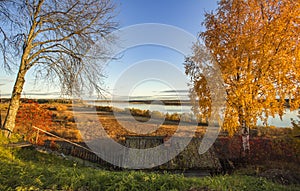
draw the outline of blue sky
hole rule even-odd
[[[120,28],[138,24],[149,23],[157,23],[175,26],[187,32],[196,37],[199,32],[205,29],[200,25],[204,20],[204,13],[217,9],[217,0],[122,0],[114,0],[117,5],[118,14],[116,19],[120,24]],[[146,60],[161,60],[167,62],[172,65],[176,66],[179,70],[184,71],[183,65],[184,55],[169,48],[153,45],[143,45],[145,46],[134,47],[129,49],[122,53],[122,57],[120,60],[109,62],[105,69],[105,73],[107,77],[105,80],[106,86],[109,91],[113,91],[114,83],[119,79],[120,75],[126,71],[132,64]],[[51,87],[43,84],[35,85],[31,72],[29,72],[26,77],[26,81],[24,90],[26,98],[45,97],[44,95],[49,95],[51,97],[59,97],[59,93],[58,89],[59,85],[55,87]],[[159,95],[167,97],[166,92],[174,90],[165,84],[150,80],[140,84],[131,91],[132,96],[155,96]],[[0,88],[2,96],[7,96],[11,93],[13,84],[14,84],[15,75],[8,75],[2,69],[0,72]],[[159,71],[163,74],[168,75],[168,71]],[[181,89],[187,89],[183,87],[178,87],[179,93]],[[176,40],[177,36],[173,38]]]
[[[204,12],[207,11],[209,12],[217,8],[217,0],[126,0],[122,1],[114,1],[121,6],[118,8],[120,12],[118,16],[121,26],[122,27],[135,24],[142,23],[162,23],[176,26],[188,31],[194,35],[197,35],[201,28],[201,23],[204,18]]]

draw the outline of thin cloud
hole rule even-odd
[[[54,96],[52,95],[57,96],[61,95],[60,92],[23,92],[23,95],[30,96]]]
[[[189,93],[189,90],[183,89],[181,90],[168,90],[160,91],[160,93]]]

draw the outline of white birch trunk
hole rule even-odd
[[[22,70],[20,66],[20,70],[17,77],[12,94],[10,103],[8,109],[6,117],[4,122],[3,127],[5,130],[6,131],[5,134],[7,137],[10,137],[11,133],[12,133],[15,126],[15,122],[18,110],[20,105],[20,101],[21,95],[25,81],[25,76],[26,72],[25,68],[23,69]]]

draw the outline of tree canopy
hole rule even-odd
[[[300,2],[292,0],[276,0],[272,1],[262,0],[220,0],[218,9],[214,12],[206,13],[204,24],[207,31],[201,32],[199,36],[209,51],[214,62],[216,62],[222,74],[226,91],[226,105],[225,120],[223,125],[223,129],[228,130],[231,134],[237,131],[240,127],[242,120],[245,120],[247,126],[252,127],[256,126],[258,117],[259,117],[267,124],[268,117],[277,114],[281,116],[284,114],[287,103],[291,110],[298,109],[300,105],[300,24]],[[194,112],[198,113],[199,116],[206,117],[210,115],[210,90],[204,77],[202,71],[198,69],[200,63],[201,55],[198,50],[202,43],[199,43],[194,45],[194,52],[192,56],[188,57],[185,63],[186,72],[191,78],[192,89],[191,87],[191,98],[199,102],[199,108],[194,108]]]

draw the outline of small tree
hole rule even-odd
[[[89,48],[99,39],[104,39],[111,41],[112,39],[107,38],[117,25],[113,20],[115,7],[110,0],[4,0],[0,2],[0,50],[3,52],[4,66],[8,71],[18,67],[17,76],[13,90],[8,110],[4,124],[4,128],[13,131],[21,94],[25,81],[25,76],[31,68],[35,75],[36,79],[41,79],[50,80],[51,84],[57,81],[61,84],[61,92],[69,96],[73,90],[79,90],[85,87],[87,91],[100,93],[102,90],[101,84],[102,72],[102,67],[93,62],[85,62],[84,59]],[[103,59],[108,56],[107,52],[104,47],[99,47],[97,58]]]
[[[227,104],[223,129],[227,130],[231,135],[241,129],[242,122],[244,121],[246,127],[256,127],[258,116],[267,124],[268,117],[277,114],[283,116],[286,104],[286,99],[288,99],[291,110],[299,108],[300,102],[300,72],[300,46],[299,42],[300,26],[299,18],[300,12],[300,1],[284,0],[263,1],[251,0],[244,1],[238,0],[221,0],[218,8],[215,13],[207,13],[204,24],[207,30],[199,34],[203,40],[213,59],[217,64],[220,69],[226,90],[226,98]],[[185,64],[186,68],[186,73],[191,77],[192,87],[192,99],[199,102],[200,110],[194,107],[194,111],[200,111],[202,116],[206,117],[210,115],[210,110],[211,100],[209,97],[210,91],[207,86],[207,82],[201,70],[198,70],[201,59],[201,45],[197,43],[194,47],[194,54],[186,60]]]

